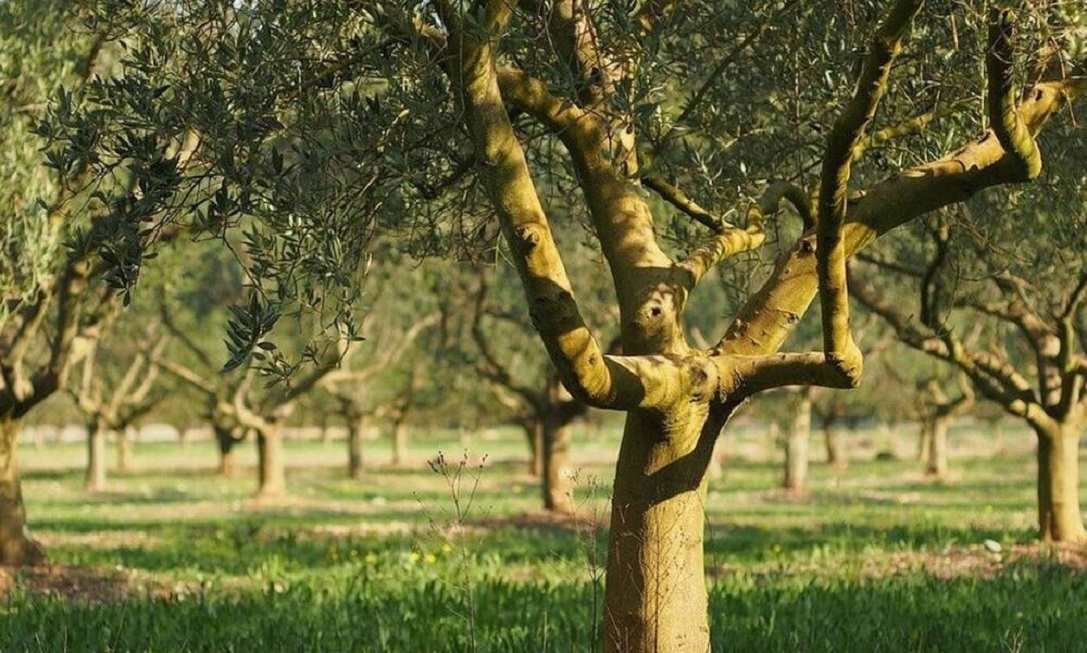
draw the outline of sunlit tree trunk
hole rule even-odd
[[[1081,433],[1079,428],[1063,425],[1049,430],[1037,429],[1038,445],[1038,496],[1040,533],[1043,540],[1061,542],[1087,542],[1087,531],[1084,527],[1079,498],[1079,445]]]
[[[96,421],[92,421],[87,427],[87,464],[85,476],[85,486],[88,492],[100,492],[104,490],[106,485],[106,473],[105,452],[107,431],[104,426]]]
[[[275,498],[283,496],[286,492],[286,487],[282,437],[282,429],[277,423],[267,429],[263,429],[257,432],[258,467],[259,473],[259,486],[257,494],[258,498]]]
[[[355,480],[363,478],[363,435],[368,425],[368,420],[366,416],[353,416],[349,418],[347,443],[348,453],[348,463],[347,467],[348,477]]]
[[[805,391],[801,394],[787,437],[785,454],[785,475],[783,486],[789,493],[796,495],[804,494],[807,490],[807,481],[810,459],[810,445],[812,400],[810,392]]]
[[[22,495],[16,457],[16,442],[20,427],[20,421],[8,418],[0,420],[0,564],[9,565],[23,565],[38,564],[45,561],[44,549],[31,535],[27,524],[25,508]]]
[[[616,470],[605,593],[605,650],[611,653],[661,651],[702,653],[709,650],[709,631],[703,550],[706,484],[705,475],[723,421],[690,421],[681,431],[672,431],[658,419],[632,412],[627,418]]]

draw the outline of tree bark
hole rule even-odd
[[[616,469],[605,591],[605,652],[610,653],[649,653],[657,651],[703,653],[709,650],[709,628],[703,551],[704,525],[705,475],[718,433],[725,422],[723,417],[681,419],[670,426],[660,417],[634,412],[628,414]]]
[[[397,420],[394,425],[393,432],[393,440],[392,463],[393,467],[402,467],[406,464],[408,456],[407,450],[409,433],[407,425],[405,420]]]
[[[116,468],[118,472],[126,472],[131,471],[133,467],[132,462],[132,433],[128,427],[117,431],[116,438],[117,436],[117,457]]]
[[[11,418],[0,419],[0,565],[29,565],[45,563],[46,559],[44,548],[31,536],[27,523],[16,458],[16,442],[20,427],[19,421]]]
[[[106,471],[105,454],[107,430],[100,424],[93,422],[87,425],[87,442],[88,450],[87,465],[85,475],[85,487],[88,492],[100,492],[105,490],[106,484]]]
[[[363,451],[362,444],[363,434],[367,428],[368,422],[367,418],[362,416],[357,416],[349,418],[347,443],[348,451],[348,457],[347,472],[349,478],[357,480],[363,478]]]
[[[259,485],[257,493],[257,498],[275,498],[283,496],[286,492],[285,472],[282,445],[282,430],[277,424],[270,429],[258,431],[256,436],[258,455]]]
[[[947,436],[950,419],[946,417],[934,417],[927,420],[927,431],[929,435],[928,457],[926,461],[926,475],[939,479],[947,478],[948,468],[948,440]]]
[[[234,477],[237,473],[237,465],[235,447],[238,441],[234,438],[230,429],[217,426],[213,428],[219,453],[219,464],[217,470],[218,474],[225,477]]]
[[[1040,534],[1043,540],[1055,542],[1087,542],[1087,531],[1084,527],[1079,498],[1079,448],[1080,434],[1079,429],[1063,426],[1048,431],[1043,429],[1037,430],[1038,442],[1038,494]]]
[[[543,472],[541,476],[544,504],[547,511],[565,514],[573,514],[574,506],[571,483],[565,471],[568,462],[571,433],[569,425],[560,425],[546,419],[541,422],[541,430]]]
[[[801,396],[794,415],[786,441],[785,472],[783,486],[790,494],[803,495],[807,490],[807,478],[809,469],[812,402],[810,392],[804,391]]]

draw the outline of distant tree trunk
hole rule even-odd
[[[407,464],[408,454],[407,450],[408,444],[409,433],[406,419],[399,418],[394,422],[393,433],[392,465],[395,467],[402,467]]]
[[[789,492],[797,495],[804,494],[807,489],[807,478],[808,474],[811,425],[812,400],[810,392],[806,391],[802,393],[787,436],[785,474],[783,486]]]
[[[1040,428],[1036,431],[1038,438],[1038,496],[1040,533],[1043,540],[1058,542],[1080,542],[1087,541],[1079,499],[1079,451],[1080,429],[1063,426],[1049,431]]]
[[[939,479],[947,478],[948,468],[948,441],[947,437],[950,418],[941,416],[936,416],[926,420],[928,425],[926,430],[929,434],[928,458],[926,462],[926,475]]]
[[[825,443],[828,465],[840,468],[844,468],[848,466],[849,462],[841,441],[840,431],[836,427],[837,421],[833,418],[828,418],[824,420],[822,427]]]
[[[327,413],[322,415],[320,440],[323,445],[327,446],[331,444],[332,440],[332,430],[329,423],[330,421]]]
[[[363,449],[362,444],[363,434],[367,428],[369,419],[365,416],[358,415],[349,417],[347,442],[348,454],[348,463],[347,467],[348,477],[355,480],[363,478]]]
[[[526,420],[523,426],[529,450],[529,457],[526,471],[532,476],[536,478],[542,478],[544,469],[543,451],[544,447],[544,428],[542,419],[532,418]]]
[[[278,425],[273,425],[270,429],[257,431],[258,468],[259,472],[259,486],[257,494],[258,498],[274,498],[282,496],[286,493],[286,488],[282,438],[282,428]]]
[[[543,472],[541,476],[544,504],[546,510],[570,515],[574,510],[571,482],[564,472],[568,462],[571,431],[568,425],[559,424],[556,419],[544,419],[539,421],[539,431],[541,435]]]
[[[218,474],[225,477],[234,477],[237,472],[237,465],[235,447],[238,441],[235,437],[231,429],[220,426],[214,426],[213,428],[219,453],[219,464],[217,470]]]
[[[921,419],[921,426],[919,442],[918,461],[922,463],[926,463],[932,458],[932,442],[933,434],[931,426],[931,421],[927,416]]]
[[[104,490],[106,485],[106,475],[105,452],[107,430],[96,421],[92,421],[87,427],[87,464],[85,476],[85,487],[88,492],[100,492]]]
[[[131,427],[127,427],[117,431],[116,435],[117,439],[117,457],[116,468],[118,472],[127,472],[132,470],[132,443],[134,431]]]
[[[0,420],[0,565],[30,565],[44,563],[46,559],[44,548],[31,536],[27,523],[16,458],[16,442],[21,427],[18,419],[4,418]]]

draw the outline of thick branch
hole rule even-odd
[[[718,359],[722,367],[722,376],[729,373],[734,380],[734,386],[729,395],[730,400],[749,397],[762,391],[789,386],[814,386],[847,389],[853,387],[854,383],[847,375],[843,375],[832,362],[828,362],[826,354],[822,352],[784,353],[762,356],[726,356]]]
[[[990,126],[1005,151],[1009,153],[1021,177],[1025,180],[1034,179],[1041,172],[1042,162],[1040,152],[1030,131],[1019,116],[1012,79],[1013,53],[1011,42],[1012,28],[1009,11],[994,7],[991,11],[988,40],[989,44],[986,60],[986,70],[988,81],[988,103]]]
[[[580,105],[591,108],[601,104],[613,91],[622,73],[617,62],[613,62],[601,53],[594,27],[589,15],[589,3],[584,0],[557,0],[553,2],[545,2],[534,0],[520,0],[521,5],[546,20],[548,31],[560,62],[570,73],[576,82],[577,96]]]
[[[465,107],[465,118],[482,163],[483,176],[523,285],[534,324],[565,384],[574,396],[591,405],[604,408],[633,409],[643,405],[653,393],[631,364],[616,357],[606,357],[581,316],[546,216],[529,173],[525,156],[509,121],[490,44],[472,43],[467,36],[462,36],[460,90]],[[559,108],[542,86],[528,82],[522,75],[502,75],[513,94],[520,93],[526,105],[547,114]],[[615,239],[607,237],[605,229],[598,228],[605,246],[619,239],[610,249],[613,257],[619,250],[636,245],[643,251],[645,242],[637,233],[642,227],[616,224]],[[631,235],[636,242],[624,242]]]
[[[910,22],[923,3],[918,0],[898,0],[869,44],[869,51],[854,95],[836,122],[830,136],[823,162],[819,195],[816,254],[823,329],[824,349],[828,363],[836,368],[854,384],[858,382],[863,358],[853,341],[850,331],[846,265],[847,253],[842,236],[842,226],[845,218],[853,153],[875,115],[879,103],[886,91],[891,67],[900,49],[900,42]]]
[[[496,74],[502,100],[527,112],[559,137],[569,152],[579,175],[597,235],[618,287],[622,286],[648,267],[667,268],[672,263],[660,248],[655,235],[652,216],[645,202],[623,173],[616,169],[609,157],[608,150],[615,147],[606,122],[597,114],[581,110],[574,104],[555,97],[543,82],[518,71],[504,69]]]

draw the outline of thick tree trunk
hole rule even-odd
[[[128,472],[133,469],[132,458],[132,444],[134,437],[134,429],[126,428],[117,432],[116,468],[118,472]]]
[[[840,468],[848,467],[849,461],[841,440],[840,430],[836,428],[832,422],[828,421],[823,424],[823,431],[828,465]]]
[[[104,491],[106,484],[106,468],[105,455],[107,430],[99,424],[93,423],[87,425],[87,463],[85,475],[85,487],[88,492],[99,492]]]
[[[703,653],[709,650],[709,628],[703,552],[704,528],[705,473],[724,419],[691,418],[672,422],[676,431],[668,430],[662,418],[631,412],[627,419],[616,468],[605,592],[605,652],[610,653]]]
[[[1078,429],[1066,427],[1049,432],[1038,429],[1038,496],[1040,533],[1043,540],[1058,542],[1080,542],[1087,541],[1079,499],[1079,449],[1080,433]]]
[[[28,565],[44,563],[46,559],[44,549],[31,535],[27,524],[25,508],[22,496],[16,457],[16,442],[20,427],[18,420],[7,418],[0,420],[0,565]]]
[[[347,443],[348,455],[347,473],[349,478],[357,480],[363,478],[363,449],[362,444],[363,436],[368,424],[367,418],[362,417],[349,418]]]
[[[283,496],[286,492],[285,472],[282,445],[282,430],[276,426],[265,431],[258,431],[256,439],[257,443],[258,457],[259,487],[257,493],[258,498],[274,498]]]
[[[545,510],[569,515],[574,511],[573,492],[570,481],[565,471],[568,461],[571,432],[568,425],[560,425],[544,419],[541,426],[541,432],[543,467],[541,481]]]
[[[408,427],[405,420],[397,420],[394,425],[393,434],[392,466],[396,467],[402,467],[407,464],[408,454],[407,450],[409,434]]]
[[[926,429],[929,434],[928,458],[926,462],[926,475],[939,479],[947,478],[948,468],[948,440],[947,436],[950,419],[944,417],[935,417],[927,420],[928,424]]]
[[[214,427],[214,431],[219,453],[219,464],[217,470],[218,474],[225,477],[234,477],[237,473],[237,465],[235,447],[237,441],[229,429],[221,427]]]
[[[807,479],[809,468],[812,401],[810,393],[804,392],[801,397],[796,409],[788,434],[786,444],[785,474],[783,486],[790,494],[801,495],[807,492]]]

